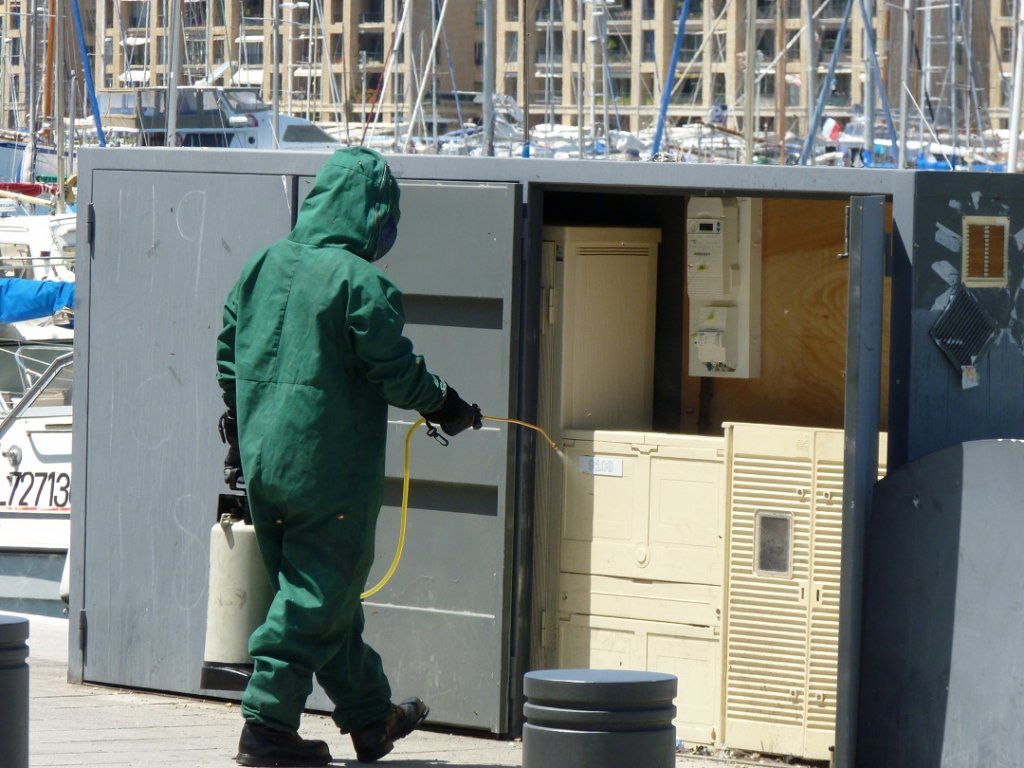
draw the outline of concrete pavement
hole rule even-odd
[[[101,766],[105,768],[154,768],[158,766],[231,767],[242,722],[237,703],[67,682],[67,620],[31,615],[30,620],[30,768],[43,768]],[[383,766],[462,766],[466,768],[496,768],[521,765],[521,743],[482,736],[468,736],[421,729],[396,744],[396,749],[379,764]],[[340,735],[327,716],[306,713],[300,733],[305,737],[325,739],[330,745],[336,766],[358,766],[349,739]],[[781,765],[767,760],[676,754],[676,768],[728,768]]]

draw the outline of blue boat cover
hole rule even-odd
[[[0,279],[0,322],[9,323],[52,316],[66,308],[74,308],[75,283],[62,281],[46,281],[18,278]]]

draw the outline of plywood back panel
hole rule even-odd
[[[706,401],[707,431],[718,434],[724,421],[740,421],[834,428],[842,428],[845,377],[848,260],[836,257],[845,250],[845,200],[770,199],[763,200],[762,263],[762,344],[761,377],[747,380],[710,379],[710,399]],[[700,379],[683,375],[682,431],[698,432],[701,407]],[[882,425],[884,429],[887,398],[888,346],[883,344]],[[888,337],[888,320],[886,316],[882,339]]]

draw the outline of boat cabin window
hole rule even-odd
[[[26,343],[0,346],[0,415],[7,413],[44,374],[54,360],[72,351],[71,345]],[[29,411],[35,408],[71,405],[73,365],[68,365],[62,369],[28,406]]]
[[[28,245],[21,243],[0,243],[0,277],[7,278],[32,278],[32,268],[31,253]]]
[[[282,135],[282,142],[303,143],[335,143],[336,139],[317,126],[311,124],[309,125],[299,124],[297,125],[290,125],[286,127]]]

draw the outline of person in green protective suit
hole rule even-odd
[[[375,525],[382,501],[388,405],[418,411],[451,435],[480,425],[480,412],[428,368],[403,333],[403,307],[400,289],[373,263],[394,243],[399,219],[399,185],[382,157],[370,149],[356,147],[337,150],[321,169],[289,235],[251,257],[227,298],[217,352],[218,379],[227,408],[220,425],[229,447],[224,474],[233,485],[243,478],[260,552],[277,590],[265,621],[249,639],[254,668],[242,699],[243,728],[236,762],[248,766],[323,765],[332,759],[326,742],[299,738],[300,717],[315,677],[334,703],[333,720],[352,740],[360,762],[376,761],[425,720],[429,709],[417,698],[394,704],[379,655],[361,639],[364,622],[360,597],[373,562]]]

